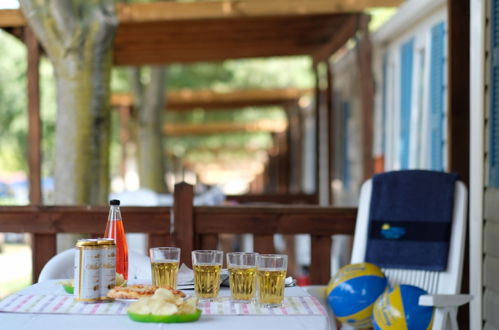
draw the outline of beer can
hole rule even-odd
[[[74,268],[75,272],[74,281],[74,299],[77,301],[89,303],[98,302],[100,299],[100,279],[101,257],[101,250],[96,239],[81,239],[77,241],[75,248],[75,259]]]
[[[101,249],[101,257],[100,280],[100,299],[104,301],[112,300],[112,298],[107,297],[107,292],[111,289],[115,287],[116,283],[116,245],[114,239],[102,238],[98,238],[98,244]]]

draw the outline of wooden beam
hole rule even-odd
[[[41,133],[40,108],[39,68],[40,56],[40,49],[39,44],[31,28],[25,28],[25,41],[27,49],[27,76],[28,124],[28,155],[29,177],[29,200],[31,204],[42,204],[41,175]]]
[[[214,234],[225,233],[233,233],[238,234],[251,233],[263,235],[276,233],[289,234],[299,234],[306,233],[314,235],[354,234],[357,209],[353,208],[344,208],[328,207],[284,205],[267,206],[254,205],[252,206],[234,206],[200,207],[194,207],[195,231],[199,233],[210,233]]]
[[[165,124],[163,130],[164,133],[169,136],[201,135],[240,132],[273,132],[277,133],[284,132],[287,127],[287,121],[269,120],[260,120],[255,122],[243,123],[221,123],[199,124]]]
[[[311,89],[284,88],[280,89],[252,89],[236,90],[228,92],[217,92],[210,90],[194,90],[188,89],[173,91],[169,91],[165,97],[167,101],[166,107],[167,111],[188,111],[200,108],[208,110],[234,109],[253,106],[283,106],[296,103],[301,97],[312,93]],[[111,97],[111,105],[118,107],[125,107],[132,106],[134,101],[133,96],[129,93],[113,93]]]
[[[39,234],[73,233],[90,234],[102,234],[109,211],[108,207],[102,206],[0,206],[0,232],[30,233]],[[144,233],[169,234],[170,207],[122,207],[121,210],[125,218],[125,230],[130,233]]]
[[[17,9],[3,9],[5,10],[0,10],[0,28],[9,27],[9,28],[16,27],[22,27],[26,26],[26,21],[21,11]]]
[[[324,14],[320,15],[296,16],[247,17],[212,20],[161,21],[146,23],[124,23],[120,25],[115,40],[114,63],[120,65],[159,62],[165,63],[174,62],[210,61],[232,58],[239,58],[296,55],[308,55],[316,51],[331,38],[351,14]]]
[[[261,0],[235,0],[231,1],[179,2],[166,2],[123,4],[118,4],[117,9],[118,17],[120,22],[144,22],[172,20],[212,19],[263,16],[300,15],[344,13],[359,12],[372,7],[391,7],[398,6],[404,1],[400,0],[354,0],[350,1],[338,0],[275,0],[271,1]]]
[[[344,24],[340,28],[340,29],[333,34],[329,42],[322,46],[314,53],[312,55],[316,61],[321,61],[326,60],[333,54],[346,44],[349,39],[354,38],[358,28],[359,15],[353,15],[348,17]]]
[[[225,200],[235,202],[242,204],[249,203],[254,204],[259,203],[268,205],[269,203],[278,204],[317,204],[317,196],[312,194],[307,194],[301,193],[281,194],[276,193],[272,194],[255,194],[233,195],[227,195]]]
[[[275,0],[271,1],[261,0],[234,0],[228,1],[180,2],[161,2],[147,3],[117,4],[117,14],[119,23],[130,23],[180,20],[213,19],[247,17],[301,15],[345,13],[359,12],[371,7],[395,7],[400,5],[404,0],[353,0],[349,1],[339,0]],[[0,27],[14,27],[26,25],[26,21],[20,10],[14,9],[0,10]]]
[[[357,51],[357,55],[360,73],[359,75],[360,79],[362,107],[362,119],[363,163],[363,176],[364,180],[370,179],[374,173],[374,160],[372,152],[373,140],[373,123],[374,101],[374,78],[372,68],[372,47],[368,25],[370,19],[368,15],[361,15],[359,22],[359,26],[361,33],[361,37],[358,44]]]

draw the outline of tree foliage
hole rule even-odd
[[[291,87],[309,88],[314,85],[311,70],[311,59],[304,57],[233,60],[215,63],[174,64],[169,66],[168,89],[212,89],[220,92],[246,88],[268,88]],[[0,147],[3,151],[0,155],[0,171],[23,170],[27,168],[25,156],[27,128],[26,87],[26,59],[25,46],[13,37],[0,31],[0,67],[3,73],[0,77],[0,118],[2,126],[9,129],[0,130]],[[191,149],[236,147],[269,148],[272,143],[271,135],[263,133],[234,133],[200,137],[196,136],[167,138],[166,147],[170,153],[186,153]],[[52,176],[54,171],[55,125],[56,112],[55,85],[51,64],[46,60],[42,60],[41,69],[42,116],[43,134],[42,147],[44,176]],[[164,122],[202,123],[220,121],[232,122],[251,121],[266,118],[282,119],[285,113],[279,108],[271,107],[266,109],[250,107],[239,111],[205,111],[199,109],[189,114],[165,113]],[[131,91],[127,67],[114,67],[112,71],[111,87],[112,91],[127,92]],[[113,116],[112,130],[114,135],[110,149],[112,171],[117,172],[119,161],[119,148],[117,116]],[[142,78],[146,83],[151,78],[146,71]],[[190,157],[196,160],[203,156],[190,153]]]

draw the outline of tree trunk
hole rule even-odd
[[[160,193],[166,192],[165,173],[165,150],[163,144],[162,120],[165,107],[165,79],[166,73],[164,67],[153,66],[151,70],[150,82],[144,86],[140,83],[140,74],[139,69],[135,68],[132,72],[132,87],[133,85],[135,103],[137,110],[136,114],[137,122],[136,128],[137,130],[138,164],[140,186],[154,191]]]
[[[112,47],[117,23],[114,1],[106,0],[88,2],[84,0],[20,0],[21,8],[26,18],[49,57],[54,67],[57,87],[57,108],[55,176],[55,186],[54,201],[58,204],[101,204],[106,202],[109,184],[109,122],[110,118],[109,95],[109,83],[112,64]]]
[[[80,70],[73,72],[67,72],[62,65],[56,62],[57,99],[58,109],[68,109],[58,112],[56,128],[56,143],[57,157],[55,161],[55,201],[59,204],[100,204],[106,202],[107,198],[109,182],[109,132],[110,126],[109,99],[109,72],[94,70],[88,65],[82,65]],[[96,59],[97,63],[103,59]],[[99,66],[96,62],[94,67]]]

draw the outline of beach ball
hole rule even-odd
[[[384,293],[376,302],[373,310],[374,320],[374,329],[391,330],[405,329],[410,330],[416,330],[431,329],[432,325],[433,311],[433,307],[427,306],[420,306],[418,303],[420,296],[428,293],[426,291],[418,287],[410,285],[398,285]]]
[[[387,287],[387,281],[381,269],[375,265],[370,263],[358,263],[347,265],[341,268],[330,281],[327,290],[327,295],[328,302],[338,320],[343,323],[356,328],[363,328],[372,326],[372,314],[374,303]]]

